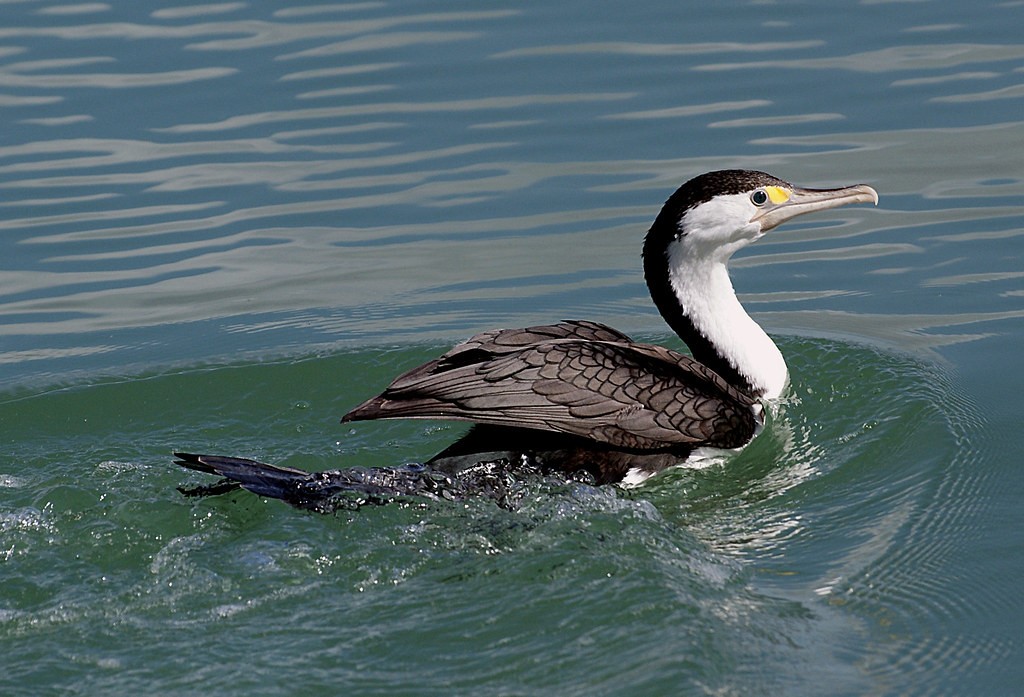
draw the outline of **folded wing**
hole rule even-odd
[[[742,446],[752,438],[758,425],[752,406],[756,401],[689,357],[661,347],[633,342],[628,336],[600,324],[588,322],[565,322],[555,325],[486,332],[473,337],[437,359],[399,376],[384,392],[348,413],[342,421],[388,418],[446,418],[572,434],[620,448],[655,450],[686,444],[730,448]]]

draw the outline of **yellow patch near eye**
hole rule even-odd
[[[773,204],[780,204],[789,200],[791,193],[788,189],[777,186],[766,186],[764,189]]]

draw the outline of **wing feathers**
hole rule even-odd
[[[477,335],[437,359],[399,376],[384,392],[348,413],[343,421],[396,417],[441,417],[575,434],[619,447],[657,449],[682,444],[702,444],[736,448],[751,439],[757,426],[751,407],[756,401],[693,359],[661,347],[634,343],[627,336],[597,323],[565,322],[555,325],[515,330],[497,330]]]

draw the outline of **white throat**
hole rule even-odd
[[[782,354],[768,335],[746,312],[737,298],[728,274],[726,263],[733,250],[717,255],[694,254],[684,243],[676,242],[670,246],[668,262],[670,283],[682,309],[689,317],[697,330],[716,348],[717,352],[765,398],[774,399],[780,396],[787,383],[788,371]]]

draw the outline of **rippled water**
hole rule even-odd
[[[328,4],[283,6],[238,2],[203,5],[0,2],[0,575],[0,691],[5,694],[250,693],[338,691],[355,694],[822,694],[1012,694],[1024,677],[1017,593],[1021,573],[1019,354],[1022,308],[1024,6],[1019,3],[708,4]],[[778,338],[792,371],[792,387],[765,433],[737,458],[702,470],[674,470],[633,491],[542,485],[515,514],[488,505],[371,508],[322,518],[242,494],[196,502],[180,498],[174,487],[199,478],[170,468],[172,449],[213,450],[315,469],[426,459],[462,431],[452,424],[387,423],[340,427],[336,418],[399,372],[481,329],[585,316],[675,346],[642,287],[638,245],[665,196],[692,174],[722,167],[762,168],[801,185],[869,182],[883,194],[880,207],[840,209],[775,231],[734,261],[734,281],[754,315]]]

